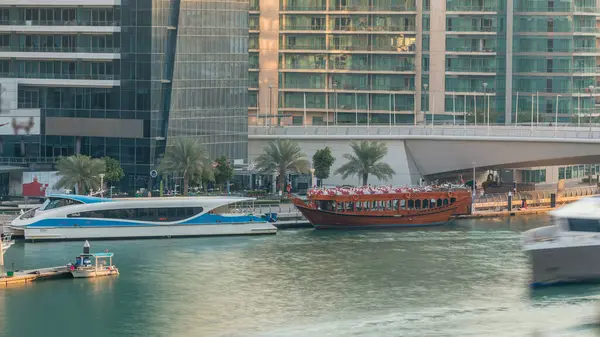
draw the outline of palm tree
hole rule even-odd
[[[60,177],[59,181],[55,184],[55,188],[60,188],[73,189],[75,185],[77,185],[79,193],[83,194],[87,191],[100,188],[101,180],[99,175],[105,172],[105,162],[101,159],[93,159],[85,155],[79,154],[67,157],[61,157],[58,161],[56,165],[57,170]]]
[[[286,179],[286,173],[292,171],[303,173],[308,173],[310,165],[305,154],[302,151],[299,145],[294,141],[287,139],[277,139],[279,140],[269,142],[263,150],[263,154],[258,157],[256,163],[256,168],[262,173],[267,174],[278,173],[279,179],[280,190],[283,191],[285,187]]]
[[[179,173],[183,178],[183,195],[188,195],[189,185],[190,181],[196,181],[201,177],[203,173],[212,170],[210,158],[205,148],[197,139],[187,138],[177,138],[168,146],[164,155],[161,159],[157,169],[162,173]]]
[[[376,141],[370,142],[363,140],[359,143],[353,140],[350,145],[353,151],[352,155],[349,153],[342,155],[348,162],[341,166],[335,173],[342,175],[343,180],[349,176],[356,175],[360,178],[362,177],[362,181],[363,185],[367,185],[369,174],[376,176],[380,180],[386,181],[392,178],[395,172],[388,164],[380,161],[386,156],[388,151],[385,143]]]

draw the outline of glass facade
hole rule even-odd
[[[226,0],[214,2],[186,1],[159,2],[150,0],[129,0],[121,6],[94,7],[82,5],[47,7],[30,7],[0,6],[0,25],[23,25],[29,28],[10,33],[0,33],[0,49],[5,57],[0,58],[0,89],[2,93],[1,112],[33,113],[41,120],[34,127],[18,124],[14,134],[0,130],[0,163],[28,165],[33,170],[51,170],[58,157],[79,153],[96,157],[111,156],[120,162],[126,174],[120,189],[130,192],[151,186],[149,174],[170,139],[176,137],[198,137],[215,157],[223,154],[232,159],[247,159],[247,130],[248,46],[248,3]],[[14,93],[14,99],[4,95]],[[49,33],[47,26],[55,26]]]
[[[414,106],[417,44],[416,35],[416,2],[411,0],[393,1],[364,0],[354,1],[339,0],[327,2],[323,0],[309,0],[299,1],[281,0],[279,4],[279,93],[279,114],[288,117],[283,119],[292,124],[361,123],[373,123],[414,121]],[[303,122],[304,108],[311,110],[307,115],[308,120]]]
[[[513,101],[521,106],[526,107],[534,106],[536,113],[534,122],[555,122],[557,113],[559,122],[574,122],[579,114],[590,116],[595,105],[595,97],[591,96],[589,86],[596,86],[598,50],[595,34],[597,17],[589,14],[597,12],[595,2],[578,0],[555,2],[530,0],[521,2],[516,6],[513,47]],[[521,111],[519,116],[519,120],[530,121],[529,112]],[[518,103],[516,93],[520,94]]]
[[[513,1],[512,8],[506,8],[508,2],[499,0],[391,0],[380,2],[374,0],[336,1],[312,0],[279,0],[278,51],[278,94],[279,115],[290,116],[290,124],[303,120],[305,104],[308,112],[306,123],[326,121],[334,123],[367,122],[367,113],[374,122],[388,123],[391,112],[409,123],[416,122],[415,114],[425,112],[425,121],[431,121],[430,109],[435,108],[435,120],[475,123],[486,123],[489,114],[490,123],[531,122],[530,107],[535,106],[537,122],[553,122],[558,107],[559,123],[572,122],[577,115],[592,115],[594,121],[600,121],[594,109],[596,102],[596,89],[590,94],[590,85],[595,87],[600,73],[600,49],[597,42],[599,10],[594,0],[535,0]],[[261,12],[250,14],[251,54],[259,47],[261,36],[255,29],[260,29]],[[436,1],[446,1],[446,10],[434,14]],[[435,83],[429,86],[431,66],[436,68]],[[385,95],[392,95],[392,104],[381,104]],[[444,71],[443,80],[438,77],[439,71]],[[342,117],[353,113],[354,119]],[[440,38],[446,43],[443,50]],[[377,114],[388,114],[380,119]],[[266,25],[271,19],[264,17]]]
[[[247,116],[249,79],[257,76],[249,76],[248,31],[248,3],[236,0],[221,0],[213,2],[196,0],[181,2],[177,35],[177,47],[174,63],[171,103],[169,117],[168,138],[181,137],[193,137],[206,146],[214,158],[224,155],[231,160],[238,159],[247,160],[248,120]]]

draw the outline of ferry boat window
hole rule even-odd
[[[393,210],[398,210],[399,208],[399,201],[397,200],[393,200]]]
[[[42,206],[41,210],[49,210],[57,208],[71,205],[76,204],[81,204],[81,202],[79,202],[69,199],[48,199]]]
[[[455,199],[454,197],[450,199],[450,203],[453,204],[456,202],[456,197]]]
[[[443,205],[448,205],[449,201],[448,199],[444,199],[443,201]]]
[[[408,200],[408,209],[413,209],[414,207],[414,200]]]
[[[591,232],[600,232],[600,222],[595,219],[578,219],[573,218],[569,219],[568,218],[569,228],[570,231]]]
[[[423,207],[424,208],[429,208],[429,200],[425,199],[422,201]]]
[[[443,203],[442,199],[437,199],[437,207],[441,207],[443,204]]]
[[[400,205],[401,209],[406,209],[406,200],[400,200]]]
[[[436,199],[431,199],[430,202],[430,208],[435,208],[436,206]]]
[[[421,207],[421,200],[417,199],[419,200],[415,200],[415,207],[416,209],[420,209]]]
[[[83,212],[69,214],[67,217],[84,218],[90,218],[103,219],[101,218],[130,220],[143,221],[177,221],[189,218],[203,212],[203,207],[176,207],[174,208],[131,208],[125,209],[103,210]]]

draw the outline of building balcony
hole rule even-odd
[[[120,21],[102,21],[80,20],[0,20],[0,25],[27,26],[84,26],[107,27],[116,27],[120,26]]]
[[[472,6],[464,5],[451,5],[446,7],[446,11],[449,12],[462,12],[466,13],[470,12],[474,12],[479,15],[488,13],[491,14],[496,14],[498,10],[498,6],[480,6],[476,5]],[[456,13],[451,13],[454,14]]]
[[[350,11],[355,12],[392,12],[396,13],[401,12],[405,12],[409,13],[412,12],[416,12],[416,6],[407,6],[398,4],[392,5],[385,4],[377,5],[371,5],[365,4],[359,5],[341,6],[334,4],[330,7],[329,11],[339,11],[346,12]]]
[[[68,22],[58,21],[0,21],[0,32],[33,33],[51,33],[55,34],[60,33],[91,33],[98,34],[102,33],[109,34],[121,32],[121,28],[118,22],[108,23],[101,25],[96,22],[66,21]]]
[[[398,32],[416,34],[416,26],[395,26],[389,25],[391,26],[335,26],[331,28],[331,32],[338,34],[350,33],[355,34],[355,33],[372,34],[386,34],[392,32]]]
[[[0,47],[0,58],[31,59],[60,60],[70,60],[74,59],[91,60],[109,60],[120,59],[119,48],[54,48],[24,47],[20,48],[6,47]]]
[[[302,50],[322,51],[326,50],[326,45],[324,44],[317,45],[311,44],[295,44],[293,45],[286,45],[280,46],[281,50],[295,50],[293,51]]]
[[[398,72],[415,73],[415,68],[414,64],[405,66],[401,65],[373,65],[369,66],[365,65],[340,65],[330,64],[330,71],[337,71],[341,72],[346,71],[361,71],[370,72],[375,71]]]
[[[331,46],[330,49],[332,51],[374,51],[385,52],[412,53],[416,52],[416,45],[404,46],[391,46],[387,45],[381,46],[370,46],[366,45],[350,46],[341,46]]]
[[[488,76],[491,75],[495,75],[496,71],[496,67],[483,67],[479,66],[471,67],[460,67],[454,66],[452,67],[446,67],[446,72],[448,75],[452,75],[452,73],[461,74],[461,73],[477,75],[479,74]]]
[[[445,32],[448,34],[465,34],[474,35],[472,34],[481,35],[496,35],[497,33],[497,28],[495,27],[467,27],[455,26],[457,27],[453,27]]]
[[[600,74],[600,66],[596,66],[597,67],[574,68],[572,72],[574,77],[575,76],[594,76]]]
[[[577,34],[596,34],[600,33],[600,28],[596,27],[574,27],[574,33]]]
[[[289,11],[287,12],[322,12],[326,11],[326,6],[324,3],[323,5],[313,6],[296,6],[292,5],[282,6],[279,10],[283,12]]]
[[[301,62],[285,64],[281,64],[279,65],[279,69],[285,71],[295,71],[302,70],[310,72],[325,72],[326,70],[326,65],[324,61],[321,63],[313,63],[315,62],[305,63]]]
[[[466,54],[473,55],[471,54],[486,55],[495,55],[497,54],[496,49],[495,47],[486,48],[476,47],[447,47],[446,54],[455,55]]]
[[[280,28],[281,33],[282,32],[289,31],[296,33],[305,32],[311,33],[309,32],[317,32],[322,33],[326,30],[326,26],[324,25],[300,25],[282,24]]]
[[[574,10],[570,3],[566,2],[555,2],[557,3],[551,2],[555,5],[551,6],[547,6],[549,2],[542,1],[536,2],[518,2],[515,7],[514,12],[520,12],[551,13],[564,13],[573,12]]]
[[[337,92],[340,93],[368,93],[366,92],[383,93],[398,92],[413,93],[415,90],[414,85],[394,84],[379,85],[375,84],[371,85],[367,84],[358,84],[360,83],[352,84],[340,84],[334,88],[325,88],[324,86],[319,88],[310,88],[311,84],[297,84],[289,83],[284,85],[284,87],[279,89],[280,91],[289,92],[309,92],[324,93],[322,92],[333,93]]]
[[[52,87],[56,86],[71,87],[89,87],[108,88],[115,87],[120,85],[120,80],[116,79],[101,79],[101,76],[93,76],[73,76],[70,78],[66,78],[69,76],[44,78],[36,77],[27,78],[23,77],[17,79],[17,83],[19,84],[35,86],[48,86]]]
[[[594,47],[577,47],[577,46],[573,48],[573,52],[576,53],[583,53],[596,54],[600,53],[600,48]]]
[[[3,6],[16,6],[21,7],[25,6],[38,7],[73,7],[75,3],[71,0],[3,0],[2,3]],[[85,6],[93,7],[97,6],[102,7],[112,7],[121,5],[121,0],[85,0]]]
[[[6,73],[1,73],[0,71],[0,76],[11,75],[5,77],[28,78],[51,79],[67,79],[90,80],[119,80],[120,76],[112,74],[87,74],[65,73],[60,74],[52,73],[36,73],[28,72]]]
[[[596,15],[600,12],[600,8],[599,8],[595,6],[580,6],[574,5],[573,8],[573,12],[578,14],[574,14],[576,15]]]
[[[320,53],[337,53],[341,52],[348,53],[399,53],[412,54],[416,53],[416,45],[406,46],[370,46],[366,45],[346,46],[339,45],[335,46],[331,46],[328,50],[325,45],[305,45],[298,44],[294,45],[284,45],[280,47],[280,52],[308,52],[317,51]]]
[[[334,5],[327,9],[325,4],[322,5],[312,6],[295,6],[289,5],[280,7],[280,12],[284,14],[290,12],[311,12],[323,14],[323,12],[362,13],[371,13],[375,12],[377,13],[382,12],[398,14],[416,14],[416,6],[390,5],[380,5],[370,6],[366,4],[349,6],[338,6]]]
[[[121,48],[113,47],[114,48],[108,47],[74,47],[65,47],[43,46],[0,46],[0,52],[14,51],[17,52],[30,52],[53,53],[119,53]]]

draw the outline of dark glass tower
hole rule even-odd
[[[51,170],[58,157],[81,153],[95,157],[110,156],[120,161],[126,175],[121,184],[122,189],[128,191],[150,186],[149,174],[171,138],[178,137],[198,137],[215,157],[223,154],[232,159],[247,159],[248,15],[248,2],[228,0],[214,1],[89,0],[73,6],[55,5],[46,0],[32,0],[31,7],[0,5],[0,25],[25,26],[17,31],[0,33],[0,126],[0,146],[0,163],[25,166],[34,171]]]

